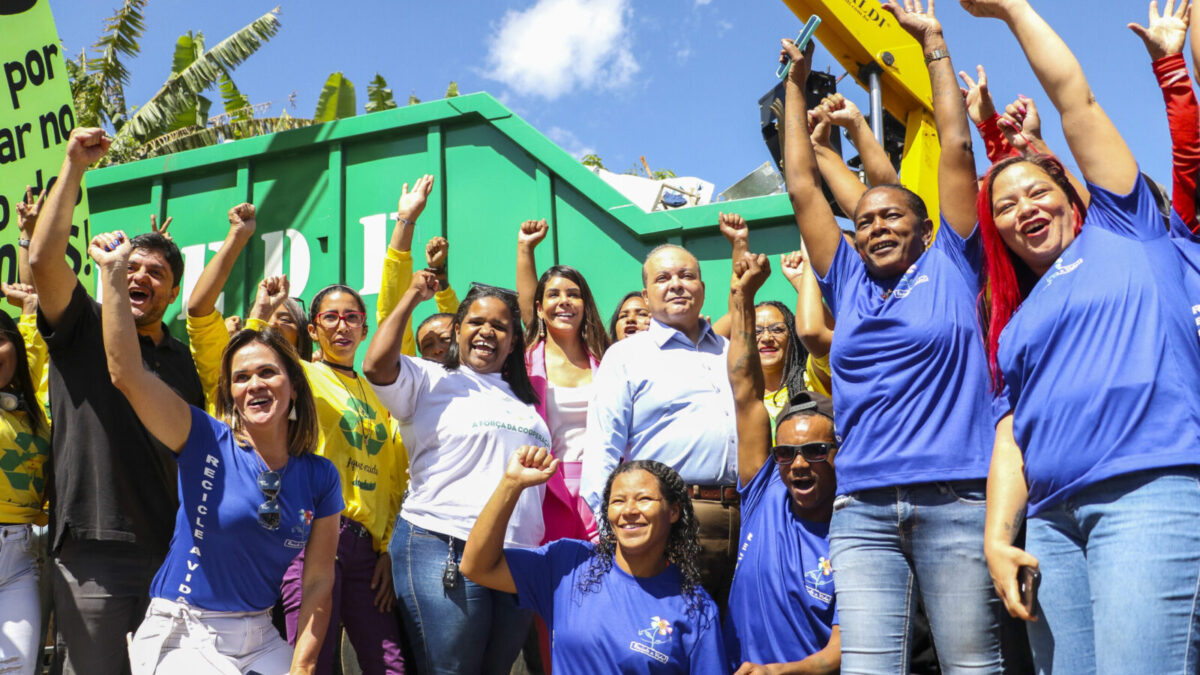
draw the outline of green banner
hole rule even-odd
[[[50,6],[49,0],[0,0],[0,82],[0,281],[13,282],[17,277],[17,245],[19,220],[16,205],[25,197],[26,186],[32,186],[35,196],[52,185],[62,164],[69,135],[76,123],[69,80]],[[85,190],[81,189],[72,220],[72,235],[67,253],[68,260],[87,288],[92,288],[91,267],[86,258],[88,235],[88,204]]]

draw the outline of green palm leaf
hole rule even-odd
[[[84,100],[84,106],[76,110],[81,120],[99,120],[102,114],[111,120],[114,113],[119,117],[124,117],[126,113],[124,87],[129,82],[129,73],[120,56],[135,57],[141,49],[138,40],[144,32],[144,20],[143,13],[147,0],[125,0],[121,8],[105,20],[104,32],[93,47],[100,55],[87,61],[87,69],[94,78],[89,94]]]
[[[135,139],[143,140],[155,137],[170,128],[172,120],[182,111],[194,104],[194,96],[208,88],[258,50],[261,46],[278,32],[280,25],[277,7],[208,50],[179,72],[172,75],[157,93],[131,116],[127,124],[118,132],[118,136],[126,134]]]
[[[368,100],[365,107],[367,113],[391,109],[398,107],[394,99],[393,93],[391,89],[387,87],[387,82],[381,75],[377,73],[374,78],[368,85],[367,90]]]
[[[349,81],[340,71],[330,75],[325,84],[319,97],[314,117],[317,122],[325,122],[354,116],[356,112],[356,100],[353,82]]]

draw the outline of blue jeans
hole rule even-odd
[[[1040,621],[1027,624],[1038,673],[1196,673],[1199,667],[1200,627],[1197,608],[1200,597],[1200,467],[1181,467],[1122,475],[1085,488],[1028,520],[1026,549],[1038,559],[1042,578],[1038,594]]]
[[[985,480],[932,483],[867,490],[836,497],[830,530],[830,544],[841,629],[843,675],[907,673],[916,593],[922,597],[943,673],[1003,673],[1001,602],[994,593],[983,552],[983,533],[985,518]]]
[[[424,674],[493,673],[507,675],[529,633],[533,616],[533,611],[517,608],[515,595],[496,591],[477,585],[459,574],[454,589],[443,587],[443,572],[452,545],[455,562],[461,561],[464,541],[417,527],[398,516],[389,546],[394,584],[401,607],[401,612],[419,672]]]

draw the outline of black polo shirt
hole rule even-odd
[[[170,450],[149,435],[124,396],[111,382],[103,345],[100,305],[77,283],[68,306],[57,325],[51,327],[42,314],[38,313],[38,327],[47,344],[49,355],[49,396],[52,416],[51,453],[47,492],[50,501],[53,550],[57,550],[67,532],[77,539],[132,542],[162,555],[168,550],[178,506],[174,457]],[[205,397],[188,347],[165,332],[164,340],[158,345],[139,335],[143,364],[189,403],[203,408]]]

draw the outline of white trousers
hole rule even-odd
[[[41,612],[38,590],[39,573],[33,550],[34,544],[30,525],[0,525],[0,675],[33,675],[39,663],[39,636]]]
[[[292,658],[292,649],[279,635],[272,623],[269,610],[254,612],[220,612],[204,610],[155,597],[150,603],[146,616],[133,638],[129,652],[133,675],[151,675],[155,673],[175,675],[243,675],[251,671],[260,675],[288,675]]]

